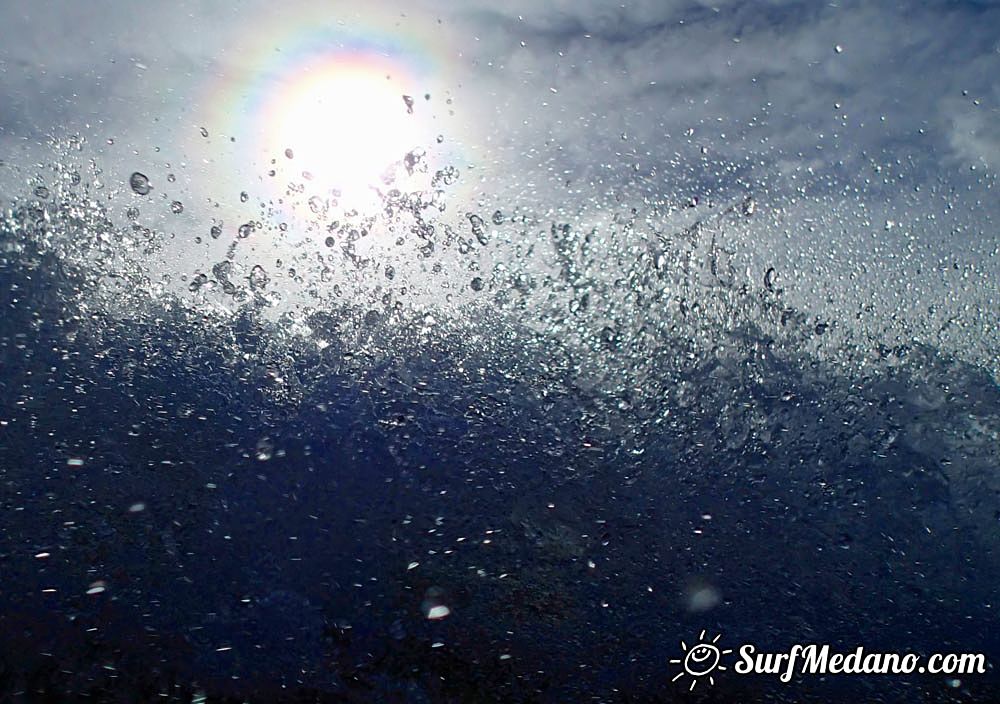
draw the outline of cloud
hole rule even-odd
[[[884,6],[848,3],[838,7],[813,3],[716,3],[715,9],[699,3],[636,3],[623,8],[603,3],[551,3],[532,11],[531,3],[514,3],[470,13],[482,33],[475,57],[492,94],[503,104],[503,114],[522,117],[518,144],[533,127],[536,135],[554,140],[579,165],[609,160],[630,150],[651,163],[678,150],[688,156],[687,142],[707,148],[721,160],[750,156],[771,162],[801,155],[802,163],[863,161],[862,154],[922,153],[931,162],[942,158],[955,166],[977,159],[995,159],[996,137],[985,126],[996,107],[989,77],[997,55],[996,36],[987,29],[1000,22],[1000,11],[991,6],[926,5],[903,12]],[[963,116],[975,94],[985,99],[977,116]],[[973,130],[975,140],[956,140],[951,132],[957,127]],[[964,107],[957,99],[965,89],[970,97]],[[617,141],[622,132],[632,139],[630,146]],[[693,129],[690,141],[681,137]]]

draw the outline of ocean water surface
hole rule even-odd
[[[613,11],[604,5],[456,11],[422,4],[409,15],[345,4],[331,9],[304,4],[235,30],[238,11],[183,6],[187,19],[117,8],[104,42],[73,70],[76,38],[35,66],[27,60],[40,42],[80,10],[9,9],[0,114],[0,699],[18,701],[631,702],[748,701],[993,702],[997,695],[1000,522],[997,206],[990,122],[997,112],[986,4],[941,11],[945,28],[970,32],[966,50],[944,40],[929,47],[955,60],[971,88],[948,94],[975,106],[904,128],[913,73],[896,73],[877,91],[838,63],[863,50],[843,18],[837,44],[826,40],[835,9],[735,5]],[[846,652],[982,654],[983,672],[828,675],[739,674],[739,645],[777,654],[810,642]],[[743,97],[697,118],[697,91],[723,102],[742,69],[710,57],[757,46],[749,83],[779,76],[746,117]],[[673,75],[669,96],[658,92],[657,52],[684,41],[707,52],[703,76]],[[806,63],[768,67],[767,38],[775,27],[794,27]],[[716,637],[726,667],[701,677],[681,662],[691,646]],[[831,81],[860,106],[824,106],[824,125],[797,96],[828,91]],[[602,55],[636,86],[630,103],[592,68]],[[131,33],[159,19],[166,24],[144,53],[132,50]],[[942,131],[957,124],[980,141],[974,158]],[[917,49],[897,42],[888,55],[913,59]],[[698,35],[675,36],[686,17]],[[630,64],[632,40],[648,54]],[[853,70],[875,70],[866,53]],[[205,38],[225,18],[218,42]]]

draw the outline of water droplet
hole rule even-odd
[[[39,185],[34,189],[34,193],[37,198],[43,199],[47,199],[50,194],[48,188],[43,185]]]
[[[209,135],[208,130],[204,127],[201,127],[200,130],[201,136],[207,138]]]
[[[126,217],[131,221],[136,221],[140,214],[140,210],[135,207],[129,207],[126,211]]]
[[[248,193],[246,191],[242,191],[240,194],[240,199],[241,203],[245,203],[248,201],[249,197]]]
[[[395,268],[391,265],[386,265],[384,272],[385,277],[390,280],[393,280],[395,276]]]
[[[207,283],[208,277],[202,273],[198,273],[192,280],[188,287],[190,292],[197,292],[203,285]]]
[[[481,277],[475,277],[470,281],[470,286],[473,290],[477,292],[481,291],[484,287],[484,283]]]
[[[775,285],[776,273],[775,268],[771,267],[767,269],[764,278],[764,284],[766,289],[770,291],[775,291]]]
[[[291,148],[287,148],[284,150],[284,154],[287,159],[293,159],[294,157],[294,153],[292,149]]]
[[[148,179],[145,175],[139,172],[134,172],[130,177],[129,184],[133,192],[143,196],[148,195],[152,189]]]
[[[210,230],[210,235],[213,239],[217,239],[221,236],[222,232],[222,228],[217,225],[213,225]]]
[[[843,52],[843,48],[841,45],[837,44],[834,48],[835,53],[840,54]]]
[[[712,609],[721,603],[722,599],[720,592],[714,586],[707,584],[696,584],[688,588],[685,595],[686,607],[688,611],[697,613],[707,611]]]
[[[242,225],[238,228],[238,237],[241,239],[246,239],[251,235],[254,230],[254,224],[249,222]]]
[[[167,181],[171,183],[173,183],[177,180],[175,174],[171,173],[167,175]]]
[[[171,211],[175,214],[179,214],[183,212],[184,208],[183,204],[179,201],[174,200],[171,204]]]
[[[413,114],[414,101],[412,97],[408,95],[403,95],[402,98],[406,106],[408,114]]]
[[[256,265],[252,268],[249,279],[250,288],[255,291],[262,290],[266,287],[269,282],[269,277],[264,269],[260,265]]]
[[[482,245],[488,244],[489,238],[485,230],[485,224],[482,218],[475,214],[468,214],[468,218],[470,222],[472,231],[478,242]]]
[[[256,445],[255,456],[258,461],[268,461],[273,457],[274,447],[270,438],[265,436],[260,439]]]
[[[433,188],[439,188],[442,184],[448,186],[453,185],[458,179],[460,174],[458,169],[452,166],[448,166],[436,172],[431,184]]]
[[[439,620],[445,618],[451,614],[450,610],[448,606],[441,604],[429,607],[426,611],[426,617],[430,620]]]

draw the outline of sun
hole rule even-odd
[[[383,175],[421,143],[420,117],[414,115],[414,101],[400,81],[393,76],[391,62],[351,55],[329,57],[300,69],[274,99],[268,131],[270,151],[283,159],[292,159],[294,170],[306,175],[312,187],[327,191],[343,205],[370,200],[382,183]]]
[[[707,677],[710,685],[716,684],[712,675],[715,670],[724,671],[728,669],[721,664],[721,657],[733,651],[729,649],[721,650],[716,644],[721,637],[720,633],[709,641],[705,640],[707,631],[703,630],[699,635],[698,641],[689,649],[685,642],[681,640],[681,646],[686,655],[681,659],[671,659],[669,663],[681,665],[683,669],[670,680],[675,682],[688,675],[693,679],[688,691],[693,691],[698,683],[700,677]]]

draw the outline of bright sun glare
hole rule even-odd
[[[273,135],[275,152],[293,155],[296,170],[308,171],[315,185],[324,189],[339,191],[341,203],[370,201],[386,170],[419,144],[418,124],[398,83],[381,66],[349,62],[333,62],[308,70],[284,91],[278,102]]]

